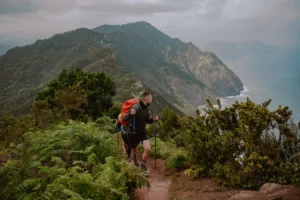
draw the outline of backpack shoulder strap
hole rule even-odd
[[[141,109],[141,107],[139,103],[137,103],[135,104],[131,107],[136,109],[136,111],[140,111]]]

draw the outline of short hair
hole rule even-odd
[[[140,97],[141,100],[143,100],[151,95],[151,93],[146,91],[142,93]]]

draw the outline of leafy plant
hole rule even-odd
[[[70,121],[68,124],[62,123],[48,130],[28,132],[24,134],[24,142],[9,150],[12,157],[3,164],[0,168],[0,189],[2,196],[8,199],[129,199],[130,190],[134,187],[150,186],[147,179],[141,175],[136,167],[128,165],[126,161],[115,157],[117,153],[114,151],[115,143],[114,138],[110,131],[112,124],[108,125],[99,123],[104,122],[109,118],[100,119],[99,118],[98,123],[92,122],[86,123]]]
[[[178,170],[183,169],[188,166],[189,162],[188,153],[185,151],[181,149],[179,150],[177,150],[172,153],[171,154],[166,160],[165,166],[166,164],[166,169],[174,170]]]
[[[272,100],[257,105],[249,99],[245,102],[237,102],[230,107],[222,108],[218,100],[218,106],[213,106],[211,102],[207,101],[207,107],[202,114],[199,110],[196,113],[196,117],[188,116],[183,117],[179,121],[180,126],[174,139],[177,145],[182,147],[188,152],[188,156],[193,165],[186,173],[193,177],[204,176],[208,175],[214,178],[217,182],[234,187],[256,189],[266,182],[276,182],[282,184],[290,184],[299,185],[299,167],[300,161],[298,157],[300,149],[299,130],[296,125],[290,121],[291,115],[291,111],[286,107],[282,108],[280,105],[276,111],[269,111],[268,106]]]
[[[80,68],[72,69],[68,72],[67,70],[63,70],[57,79],[52,80],[49,84],[47,88],[38,94],[36,100],[46,102],[47,108],[51,110],[58,109],[66,110],[66,111],[72,119],[77,119],[82,118],[84,114],[95,119],[102,116],[104,111],[108,111],[112,104],[112,98],[115,94],[115,86],[113,82],[106,76],[104,72],[99,73],[85,72]],[[39,103],[36,102],[33,107],[37,113],[40,109],[35,105]]]

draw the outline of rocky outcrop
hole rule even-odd
[[[178,91],[178,93],[182,94],[182,99],[186,98],[191,104],[196,106],[205,103],[205,98],[209,98],[214,100],[218,97],[222,97],[230,95],[238,95],[243,88],[243,84],[237,76],[220,60],[212,53],[207,52],[203,52],[198,48],[191,43],[186,44],[182,44],[184,48],[178,48],[176,54],[172,56],[171,47],[166,47],[164,53],[164,57],[167,62],[172,66],[176,65],[185,73],[190,77],[190,81],[183,81],[179,77],[173,76],[174,77],[167,76],[170,85],[174,91]]]
[[[256,192],[252,191],[241,191],[230,198],[230,200],[275,200],[279,199],[286,200],[299,200],[300,198],[300,188],[295,187],[290,185],[281,185],[273,183],[266,183],[261,187],[259,191]]]

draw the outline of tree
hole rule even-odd
[[[104,72],[96,73],[84,71],[80,68],[72,68],[69,72],[64,69],[61,73],[57,79],[52,80],[44,90],[37,95],[36,100],[33,106],[33,110],[37,112],[41,110],[35,106],[41,104],[38,102],[46,102],[47,106],[45,106],[53,112],[67,112],[72,119],[80,119],[86,116],[96,119],[100,117],[112,107],[112,97],[116,94],[115,89],[115,85],[110,79]]]

